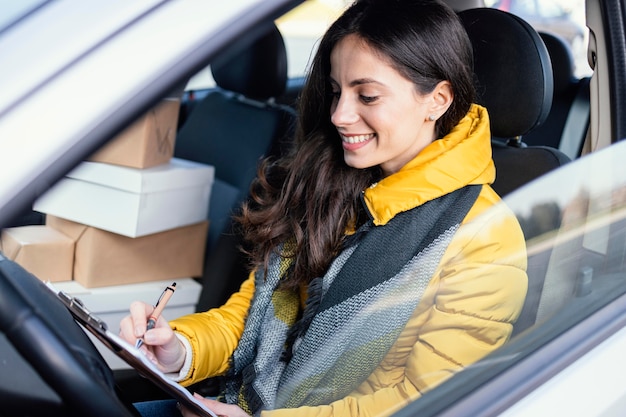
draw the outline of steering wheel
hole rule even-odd
[[[0,372],[0,398],[4,399],[0,415],[8,411],[12,415],[47,415],[59,413],[59,409],[65,415],[104,417],[119,416],[123,417],[138,416],[138,412],[119,398],[115,391],[113,373],[96,348],[59,299],[44,283],[14,262],[7,259],[0,254],[0,337],[0,343],[6,343],[16,351],[12,353],[3,347],[0,351],[4,357],[0,361],[9,366],[10,372]],[[21,383],[21,391],[28,391],[17,395],[9,395],[7,387],[19,376],[25,376],[34,380]],[[42,390],[38,386],[48,386]]]

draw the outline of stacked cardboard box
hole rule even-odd
[[[214,175],[214,167],[173,157],[179,106],[179,100],[167,98],[71,172],[35,202],[33,209],[46,214],[46,225],[6,230],[3,234],[2,241],[5,254],[44,280],[65,281],[73,279],[86,288],[93,288],[200,276],[202,272],[208,224],[208,206]]]
[[[0,242],[0,249],[8,259],[12,259],[28,271],[43,280],[53,282],[72,280],[74,255],[74,241],[64,234],[50,227],[37,225],[8,228],[2,231]]]
[[[88,159],[94,162],[100,162],[142,169],[160,165],[169,161],[173,154],[180,106],[180,99],[169,98],[164,100],[120,134]]]
[[[165,286],[177,281],[177,291],[162,315],[168,320],[195,311],[202,286],[192,278],[202,275],[207,234],[209,200],[214,178],[214,167],[173,157],[180,101],[176,99],[166,99],[68,174],[35,202],[33,209],[46,214],[46,225],[16,227],[3,230],[0,239],[0,249],[6,257],[14,260],[42,280],[53,282],[54,287],[80,299],[111,328],[116,328],[133,299],[153,303]],[[92,338],[112,369],[129,367],[98,341]]]

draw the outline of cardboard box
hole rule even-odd
[[[87,288],[91,288],[190,277],[201,277],[203,270],[208,225],[207,221],[137,238],[131,238],[53,216],[47,216],[46,224],[72,238],[75,244],[73,278]]]
[[[72,296],[80,299],[89,310],[103,320],[113,332],[117,332],[121,319],[129,314],[129,306],[134,301],[143,301],[149,304],[154,304],[165,287],[176,281],[176,290],[167,305],[162,314],[165,319],[170,320],[195,312],[202,286],[192,278],[184,278],[182,279],[157,281],[147,283],[113,286],[98,288],[86,288],[76,281],[64,282],[52,284],[56,292],[63,291]],[[88,332],[97,347],[111,368],[116,369],[130,368],[123,360],[119,358]]]
[[[25,269],[42,280],[54,282],[61,281],[67,281],[72,279],[74,252],[74,242],[71,238],[60,232],[49,227],[41,225],[34,225],[3,229],[1,236],[1,244],[0,248],[7,258],[13,260]]]
[[[174,150],[180,106],[180,99],[166,99],[122,132],[89,158],[88,161],[107,163],[136,168],[148,168],[166,163],[172,158]]]
[[[33,209],[37,211],[130,237],[138,237],[200,222],[208,218],[209,201],[214,178],[214,166],[173,158],[169,163],[144,170],[94,162],[83,162],[35,202]]]

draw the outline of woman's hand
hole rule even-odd
[[[236,405],[222,403],[222,402],[202,397],[202,396],[194,392],[194,396],[198,399],[217,415],[220,417],[249,417],[249,415],[239,407]],[[180,411],[183,417],[197,417],[198,415],[194,413],[185,407],[181,407]]]
[[[161,317],[159,317],[154,328],[147,331],[147,321],[154,308],[146,303],[140,302],[133,302],[130,307],[130,315],[123,318],[120,324],[120,336],[125,340],[134,346],[138,339],[143,339],[143,343],[140,348],[144,353],[161,371],[166,373],[179,371],[184,363],[186,352],[185,348],[175,335],[165,319]]]

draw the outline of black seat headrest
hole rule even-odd
[[[264,100],[279,96],[285,91],[287,79],[287,61],[285,45],[282,36],[277,27],[273,25],[270,30],[251,45],[237,54],[220,59],[216,59],[211,65],[212,75],[218,86],[226,90],[232,91],[251,99]]]
[[[553,93],[553,80],[550,59],[546,48],[538,33],[524,20],[510,13],[490,8],[478,8],[458,12],[467,31],[474,50],[474,69],[477,80],[478,103],[485,106],[489,111],[492,135],[501,138],[512,138],[524,135],[542,123],[546,118],[550,110]]]
[[[555,95],[570,88],[572,83],[576,82],[575,77],[575,60],[571,48],[565,39],[558,35],[545,32],[539,32],[540,35],[548,51],[552,65],[554,81],[554,89]]]

